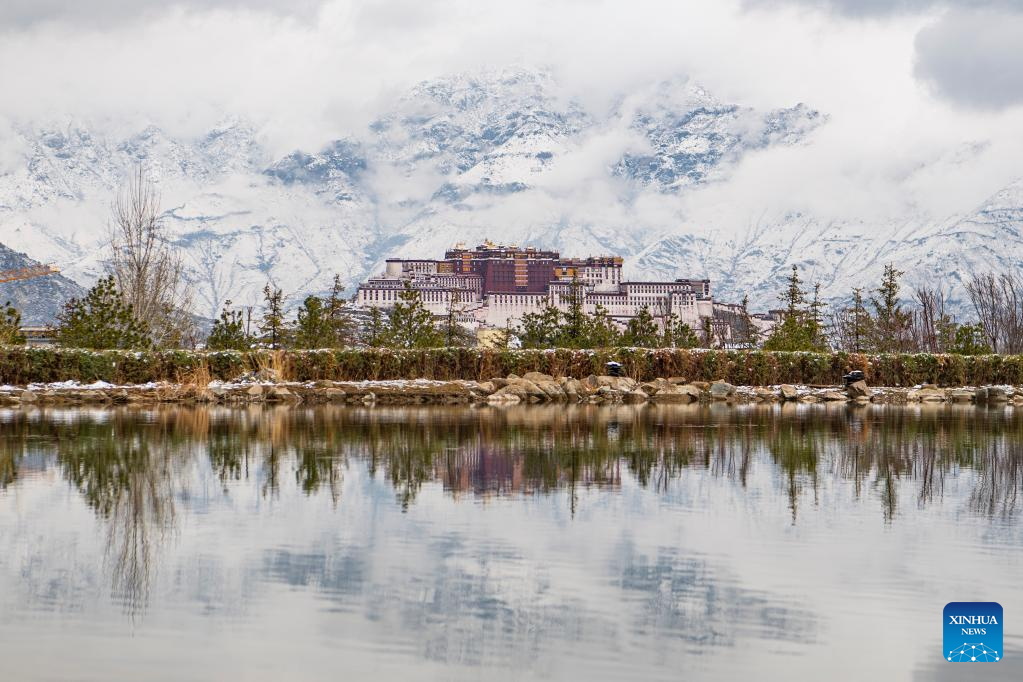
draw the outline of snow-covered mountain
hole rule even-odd
[[[161,189],[168,228],[185,258],[195,289],[194,312],[213,317],[226,298],[240,304],[258,304],[264,282],[274,280],[296,303],[303,294],[327,291],[336,272],[351,286],[378,269],[387,255],[438,257],[454,243],[492,240],[556,248],[569,255],[612,253],[625,256],[628,276],[709,276],[722,296],[738,300],[746,292],[759,307],[770,307],[791,262],[805,267],[807,280],[821,280],[827,296],[844,296],[853,285],[870,284],[885,262],[893,261],[909,273],[934,273],[953,283],[977,267],[1019,266],[1023,257],[1023,185],[1011,185],[971,215],[884,223],[827,220],[794,212],[710,221],[687,216],[679,199],[704,187],[727,182],[732,171],[749,156],[778,147],[813,144],[815,130],[827,124],[827,116],[803,104],[766,112],[719,101],[699,87],[677,80],[627,93],[601,114],[563,97],[555,79],[546,71],[511,69],[499,72],[452,76],[419,84],[366,127],[313,149],[270,155],[255,124],[232,117],[198,138],[174,138],[154,126],[122,136],[72,122],[15,126],[22,163],[0,177],[0,242],[56,265],[85,285],[101,272],[111,201],[128,170],[141,160]]]
[[[27,280],[0,282],[0,304],[10,303],[22,313],[22,324],[31,326],[47,324],[56,318],[62,307],[64,302],[73,297],[81,297],[85,291],[74,282],[59,274],[53,274]],[[41,264],[0,244],[0,271],[19,270]]]

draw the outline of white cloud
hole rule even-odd
[[[284,1],[187,0],[161,10],[156,2],[90,2],[90,20],[79,3],[21,1],[0,9],[0,63],[16,67],[0,69],[0,117],[20,124],[79,119],[98,125],[138,128],[151,121],[175,134],[200,134],[226,114],[240,114],[257,122],[274,155],[300,148],[315,150],[334,137],[364,133],[367,125],[386,105],[415,82],[442,74],[515,64],[550,66],[565,92],[594,112],[605,112],[624,95],[664,79],[691,77],[723,100],[766,109],[804,102],[830,116],[809,145],[751,155],[732,179],[684,199],[656,195],[629,198],[630,211],[648,210],[621,219],[677,222],[681,212],[697,224],[702,211],[732,211],[738,225],[764,210],[802,208],[836,216],[963,211],[1016,176],[1021,114],[1004,106],[1017,101],[1022,69],[1013,38],[1016,25],[981,4],[1008,13],[1014,2],[834,2],[695,0],[689,2],[560,0],[483,3],[466,0],[339,0],[301,3],[296,13]],[[636,143],[621,131],[605,133],[546,180],[546,201],[509,200],[508,214],[517,219],[533,205],[538,215],[592,215],[595,198],[621,189],[600,175],[612,153]],[[971,55],[967,32],[950,26],[968,15],[973,32],[991,40],[991,49]],[[416,178],[402,193],[423,193],[434,178]],[[970,75],[986,63],[999,67],[992,78],[974,79]],[[400,182],[383,169],[375,175],[377,187]],[[595,202],[611,214],[610,200]],[[962,9],[943,15],[953,3]],[[963,103],[992,111],[971,111]]]
[[[1023,12],[1006,12],[992,9],[981,11],[952,11],[921,31],[916,39],[917,61],[915,71],[918,77],[932,86],[937,94],[967,108],[1001,108],[1023,104]]]

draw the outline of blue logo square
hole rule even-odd
[[[943,612],[943,657],[949,662],[999,662],[1003,655],[1003,607],[996,602],[953,602],[946,605]]]

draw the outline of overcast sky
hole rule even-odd
[[[759,107],[779,107],[804,102],[830,116],[809,148],[752,157],[726,187],[727,200],[755,206],[795,187],[815,189],[823,209],[889,212],[914,207],[941,212],[964,210],[1019,176],[1023,142],[1023,0],[660,0],[521,0],[501,4],[471,0],[183,0],[3,0],[0,9],[0,138],[6,125],[75,117],[95,125],[138,126],[152,121],[178,134],[198,133],[230,112],[256,120],[274,151],[320,147],[325,140],[364,127],[382,105],[416,81],[446,73],[513,64],[550,66],[570,96],[597,110],[628,90],[666,78],[684,76],[699,82],[723,100]]]

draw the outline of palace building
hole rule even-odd
[[[427,309],[437,316],[455,315],[466,327],[482,329],[517,325],[525,314],[538,311],[549,305],[567,311],[575,295],[581,297],[584,311],[592,315],[600,306],[617,323],[624,326],[645,307],[661,325],[672,315],[697,330],[704,327],[704,318],[715,319],[716,308],[731,309],[737,306],[714,304],[709,279],[680,279],[658,282],[622,281],[623,258],[616,256],[601,256],[584,258],[564,258],[556,251],[496,244],[488,241],[472,249],[460,244],[447,251],[441,260],[411,259],[387,259],[384,272],[359,285],[355,300],[357,305],[392,309],[407,286],[416,291]],[[774,323],[766,316],[756,316],[752,319],[758,327]]]

